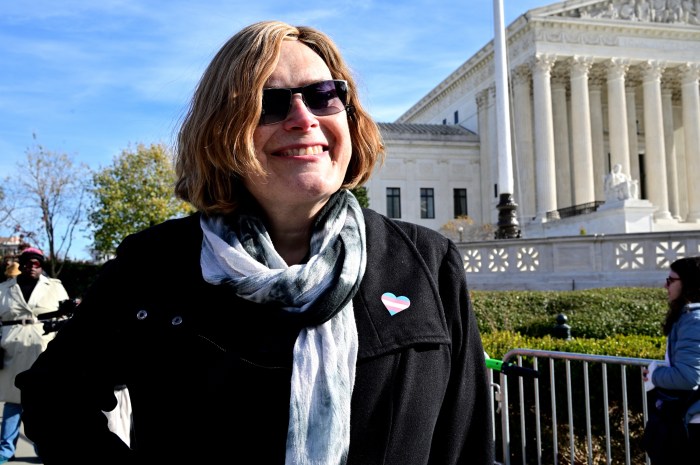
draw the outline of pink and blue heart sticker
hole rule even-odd
[[[410,306],[410,299],[405,296],[399,296],[397,297],[394,293],[386,292],[381,296],[381,300],[384,305],[389,312],[391,316],[393,316],[402,311],[406,309]]]

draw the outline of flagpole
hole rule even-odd
[[[521,234],[516,214],[517,206],[513,199],[514,185],[511,145],[510,103],[508,82],[505,31],[503,8],[503,0],[494,0],[494,49],[496,104],[496,119],[498,175],[499,204],[497,206],[498,212],[498,228],[496,232],[496,239],[504,239],[519,238]]]

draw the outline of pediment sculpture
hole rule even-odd
[[[657,23],[681,23],[695,25],[700,25],[700,15],[699,17],[700,4],[699,0],[611,0],[613,1],[592,3],[561,12],[559,16],[601,19],[610,19]]]

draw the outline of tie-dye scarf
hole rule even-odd
[[[346,463],[350,439],[350,407],[357,359],[358,339],[352,302],[364,273],[366,262],[365,225],[359,203],[349,191],[341,190],[332,196],[319,214],[313,226],[309,258],[306,263],[288,266],[275,250],[268,233],[258,215],[243,212],[236,215],[232,225],[222,217],[202,217],[201,224],[204,235],[201,258],[203,277],[208,283],[232,286],[239,297],[253,302],[278,305],[288,312],[298,313],[309,324],[300,331],[294,346],[286,465],[333,465]]]

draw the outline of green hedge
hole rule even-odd
[[[568,291],[471,291],[471,297],[485,350],[491,358],[501,359],[510,350],[518,348],[655,359],[663,359],[665,350],[665,339],[662,334],[661,325],[667,309],[666,292],[661,288],[603,288],[590,290]],[[572,340],[556,339],[552,337],[559,313],[565,314],[571,327]]]
[[[654,359],[663,359],[665,350],[665,337],[659,336],[613,335],[602,339],[580,338],[573,338],[569,340],[555,339],[548,335],[541,338],[528,336],[509,331],[496,331],[482,334],[482,341],[485,351],[491,358],[500,359],[512,349],[518,348],[590,354]]]
[[[667,309],[666,294],[664,288],[604,288],[600,289],[571,291],[471,291],[471,296],[480,331],[484,334],[500,331],[509,331],[532,337],[543,337],[551,334],[556,324],[556,316],[563,312],[568,318],[568,323],[571,327],[571,335],[576,338],[604,339],[612,335],[662,336],[661,325]]]

